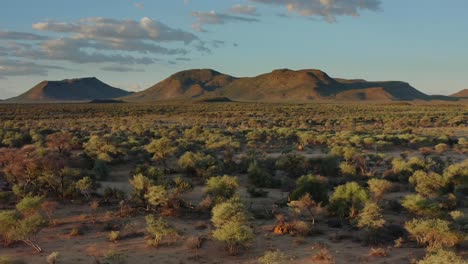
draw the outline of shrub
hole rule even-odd
[[[423,197],[421,195],[417,194],[412,194],[414,195],[409,195],[405,196],[401,203],[403,207],[412,213],[419,216],[434,217],[440,215],[440,211],[441,207],[439,203]]]
[[[261,264],[284,264],[288,262],[287,260],[287,256],[282,252],[278,250],[274,250],[276,251],[269,251],[265,252],[263,256],[258,258],[258,263]]]
[[[236,254],[237,248],[241,246],[244,247],[255,238],[253,231],[248,225],[238,222],[234,221],[230,221],[219,227],[213,232],[213,236],[216,240],[224,242],[227,246],[230,254]]]
[[[418,243],[422,245],[427,245],[429,250],[433,250],[438,249],[445,247],[452,247],[458,244],[461,240],[459,234],[451,230],[450,226],[450,222],[444,220],[438,219],[414,219],[410,221],[405,223],[405,228],[409,233],[411,238],[415,239]]]
[[[94,175],[95,175],[97,180],[102,180],[100,181],[107,179],[107,178],[109,175],[109,169],[106,163],[107,162],[105,162],[101,160],[96,160],[95,159],[94,164],[92,171]]]
[[[343,185],[336,187],[334,193],[330,199],[329,210],[333,213],[337,215],[341,218],[347,217],[348,216],[352,218],[356,216],[358,211],[363,208],[365,204],[369,199],[368,195],[365,189],[361,187],[358,183],[354,182],[350,182]]]
[[[108,236],[109,241],[114,242],[115,242],[121,239],[121,235],[120,231],[111,231]]]
[[[317,203],[314,201],[309,193],[308,193],[298,200],[294,201],[292,201],[287,205],[291,208],[298,214],[300,215],[301,214],[305,211],[307,211],[309,215],[312,220],[312,224],[315,224],[315,217],[321,213],[323,209],[321,205],[321,203]]]
[[[248,171],[248,176],[251,183],[252,184],[256,187],[263,188],[267,187],[271,187],[275,186],[273,177],[268,173],[269,172],[255,163],[251,163],[249,166]]]
[[[0,235],[7,244],[16,241],[21,241],[35,249],[38,252],[42,252],[41,246],[34,240],[38,232],[47,225],[47,222],[39,210],[41,205],[42,197],[32,196],[27,196],[18,203],[16,210],[4,211],[0,211]]]
[[[169,196],[168,198],[168,193],[164,186],[158,186],[153,186],[149,187],[147,192],[144,196],[150,205],[157,207],[166,205],[168,202]]]
[[[207,180],[205,189],[205,193],[210,196],[214,199],[215,204],[229,199],[234,195],[238,187],[238,181],[237,177],[233,176],[224,175],[224,176],[213,177]]]
[[[161,217],[157,218],[153,215],[147,215],[145,218],[147,226],[147,230],[150,236],[150,239],[149,244],[152,246],[158,247],[163,239],[168,236],[175,236],[177,233],[175,229],[163,218]]]
[[[0,256],[0,264],[25,264],[27,263],[21,260],[14,259],[10,257],[6,256]]]
[[[456,255],[453,251],[450,251],[442,249],[438,249],[437,251],[433,252],[428,252],[425,257],[425,258],[417,262],[417,264],[441,264],[445,263],[456,264],[466,264],[467,262],[460,257]]]
[[[385,193],[386,193],[393,188],[393,184],[389,181],[381,179],[371,179],[367,181],[369,188],[369,189],[373,196],[375,203],[379,203]]]
[[[290,200],[297,200],[301,198],[306,194],[310,194],[313,199],[318,202],[327,203],[328,199],[328,182],[325,177],[312,175],[311,174],[302,176],[296,180],[296,187],[294,191],[290,195]]]
[[[339,166],[340,170],[342,174],[342,175],[347,176],[356,176],[356,170],[355,166],[347,162],[341,162]]]
[[[107,264],[125,264],[127,263],[126,258],[127,260],[127,256],[122,253],[117,252],[113,251],[110,251],[106,253],[103,259],[102,263]]]
[[[434,148],[437,152],[441,154],[449,150],[449,146],[448,145],[444,143],[441,143],[436,145],[435,144]]]
[[[60,253],[58,252],[53,252],[47,256],[46,260],[48,264],[55,264],[59,262],[60,258]]]
[[[240,199],[236,197],[225,202],[219,204],[214,207],[212,211],[212,221],[216,229],[213,233],[214,238],[225,243],[228,249],[230,254],[234,254],[240,246],[244,247],[255,238],[253,231],[248,224],[248,216],[244,206]]]
[[[293,223],[292,221],[290,233],[293,235],[307,236],[311,233],[312,229],[311,225],[308,223],[304,221],[294,221]]]
[[[443,189],[447,186],[447,182],[443,176],[433,172],[429,173],[420,170],[415,172],[409,179],[409,182],[415,186],[415,190],[420,194],[425,197],[431,197],[436,196],[443,191]]]
[[[212,221],[215,227],[219,227],[231,221],[239,222],[243,223],[247,223],[248,219],[247,210],[246,212],[245,207],[241,200],[237,196],[227,201],[219,204],[215,206],[212,210],[212,217],[211,221]]]
[[[372,202],[368,202],[357,216],[357,226],[360,228],[364,228],[370,230],[376,230],[381,228],[385,225],[385,221],[382,216],[381,211],[382,211],[377,204]]]
[[[277,169],[285,172],[290,177],[291,177],[295,178],[300,176],[301,175],[305,174],[306,170],[306,165],[305,158],[301,155],[293,155],[287,154],[289,155],[284,155],[279,158],[276,162],[276,167]]]

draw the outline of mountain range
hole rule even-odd
[[[425,100],[458,100],[464,97],[468,97],[466,89],[451,96],[432,96],[424,94],[407,83],[398,81],[368,81],[360,79],[347,79],[333,78],[324,72],[316,69],[295,70],[281,69],[253,77],[238,78],[209,69],[193,69],[176,73],[143,91],[135,93],[128,92],[108,85],[95,78],[70,79],[59,81],[43,81],[28,91],[17,97],[5,101],[20,103],[43,102],[85,101],[114,99],[127,102],[146,102],[172,100],[192,100],[212,102],[242,101],[249,102],[303,102],[328,100],[339,101],[402,101]]]

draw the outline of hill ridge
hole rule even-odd
[[[86,77],[82,78],[63,79],[59,81],[43,80],[32,88],[20,95],[7,100],[5,101],[12,102],[49,102],[84,101],[99,99],[111,99],[132,94],[130,92],[117,88],[111,86],[101,81],[95,77]]]

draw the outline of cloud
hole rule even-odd
[[[8,31],[0,30],[0,39],[3,40],[45,40],[49,38],[47,36],[43,36],[31,33],[22,32]]]
[[[230,11],[230,13],[246,15],[254,16],[258,16],[257,9],[255,6],[249,5],[242,5],[238,4],[231,7],[229,11]]]
[[[139,9],[143,10],[145,7],[143,3],[137,2],[138,3],[134,3],[134,6]]]
[[[33,62],[8,59],[0,59],[0,78],[5,78],[11,76],[39,75],[47,75],[48,70],[67,70],[66,68],[57,66],[40,64]]]
[[[251,0],[249,1],[265,4],[278,5],[285,6],[289,12],[295,13],[301,16],[310,17],[320,17],[329,23],[336,22],[337,16],[359,16],[361,11],[365,10],[376,11],[380,10],[381,0]]]
[[[123,64],[152,64],[155,60],[149,57],[139,57],[129,54],[125,55],[112,53],[107,44],[83,39],[61,38],[61,39],[48,40],[40,45],[39,48],[31,49],[25,49],[20,47],[15,51],[14,55],[18,57],[23,57],[38,60],[61,60],[80,64],[87,63],[105,63],[107,62]]]
[[[198,39],[194,34],[178,29],[172,28],[161,22],[145,17],[138,21],[132,20],[119,20],[108,18],[98,17],[82,18],[78,22],[72,23],[51,21],[41,22],[33,24],[33,28],[40,31],[47,31],[63,33],[76,33],[76,38],[107,39],[133,39],[148,40],[162,42],[183,42],[187,44]]]
[[[107,66],[99,68],[104,71],[119,72],[144,72],[144,70],[142,69],[137,69],[129,67],[123,66]]]
[[[175,61],[187,61],[185,62],[190,61],[192,60],[189,58],[179,57],[175,59],[177,60]]]
[[[140,20],[121,20],[99,17],[82,18],[76,22],[45,21],[32,24],[33,28],[39,31],[46,32],[61,33],[62,37],[58,38],[50,38],[28,33],[4,31],[0,31],[0,40],[16,40],[7,43],[3,43],[0,49],[0,55],[5,56],[38,60],[50,60],[65,61],[78,64],[93,63],[138,64],[145,65],[154,63],[160,60],[159,56],[179,56],[188,54],[192,50],[209,52],[209,48],[204,47],[205,43],[192,33],[170,27],[161,22],[145,17]],[[35,40],[32,42],[16,41],[18,40]],[[164,45],[171,44],[170,48]]]
[[[192,12],[192,16],[196,18],[196,22],[192,26],[193,29],[200,32],[205,32],[204,25],[220,25],[225,24],[229,22],[258,22],[260,19],[250,17],[246,17],[222,13],[218,13],[214,11],[208,12]]]

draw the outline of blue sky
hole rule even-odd
[[[306,68],[320,69],[335,77],[375,80],[399,80],[408,82],[421,91],[431,94],[449,94],[468,87],[468,15],[468,1],[464,0],[211,0],[84,0],[77,1],[60,0],[17,0],[2,2],[0,12],[0,99],[18,95],[43,80],[58,80],[68,78],[94,76],[111,85],[134,91],[142,90],[178,71],[193,68],[210,68],[236,76],[252,76],[281,68],[301,69]]]

